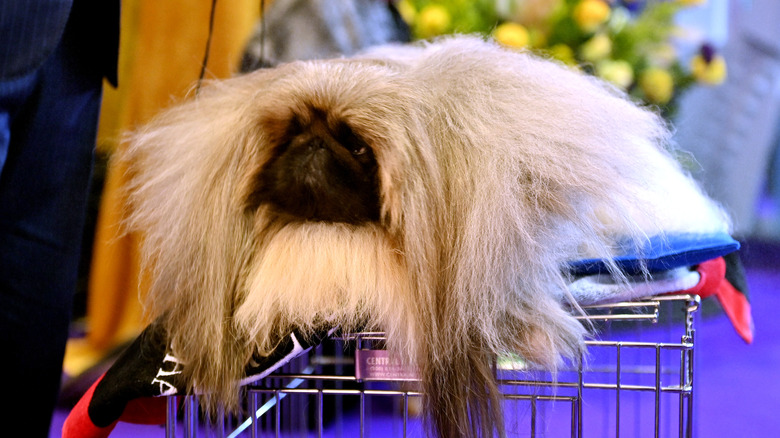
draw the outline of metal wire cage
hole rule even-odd
[[[553,378],[549,373],[528,368],[520,358],[499,358],[496,363],[496,375],[505,398],[506,431],[509,437],[694,437],[694,318],[701,302],[697,295],[667,295],[629,302],[586,307],[586,314],[579,317],[599,335],[586,342],[588,353],[580,365],[566,367]],[[357,333],[335,337],[266,378],[245,389],[244,400],[246,415],[222,415],[212,418],[202,415],[195,396],[169,397],[166,437],[327,437],[421,437],[425,435],[420,412],[420,396],[414,376],[391,362],[383,348],[383,333]]]

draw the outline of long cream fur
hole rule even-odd
[[[495,354],[514,353],[554,371],[562,358],[577,358],[583,349],[584,327],[574,319],[564,266],[567,261],[585,257],[611,257],[619,239],[641,244],[647,237],[672,231],[728,231],[727,219],[665,151],[670,134],[660,118],[599,81],[552,62],[469,37],[456,37],[423,46],[384,48],[349,59],[294,63],[211,84],[196,97],[167,111],[131,136],[121,156],[131,171],[129,229],[144,233],[143,254],[152,275],[148,309],[166,324],[175,354],[186,363],[185,372],[195,389],[211,395],[208,403],[237,407],[238,382],[252,353],[269,351],[293,327],[310,333],[319,328],[339,326],[346,331],[373,327],[387,331],[391,351],[419,370],[424,385],[431,434],[447,437],[504,435],[499,392],[490,367]],[[246,206],[253,181],[273,152],[290,117],[312,107],[325,108],[330,116],[345,121],[372,146],[379,166],[381,221],[362,225],[296,221],[276,216],[270,208]]]

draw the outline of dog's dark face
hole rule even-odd
[[[353,131],[349,125],[341,120],[330,120],[323,110],[312,109],[308,117],[293,116],[288,126],[286,134],[256,179],[256,188],[250,199],[250,205],[257,206],[264,204],[270,205],[276,213],[299,220],[354,223],[353,224],[379,220],[379,208],[377,164],[372,148]]]

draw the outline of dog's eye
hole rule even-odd
[[[353,148],[350,151],[352,155],[357,156],[364,155],[368,150],[368,148],[364,145],[358,145]]]
[[[357,135],[354,132],[347,123],[341,123],[336,130],[335,137],[344,148],[349,151],[352,156],[357,157],[370,153],[370,149],[367,143]]]

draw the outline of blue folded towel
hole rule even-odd
[[[642,245],[629,244],[621,245],[621,254],[614,258],[617,266],[629,275],[641,274],[643,266],[650,272],[664,271],[684,266],[692,266],[737,251],[741,245],[727,233],[700,234],[690,233],[682,234],[668,234],[651,237]],[[608,272],[607,263],[601,259],[583,259],[568,263],[567,269],[575,276],[590,275]]]

